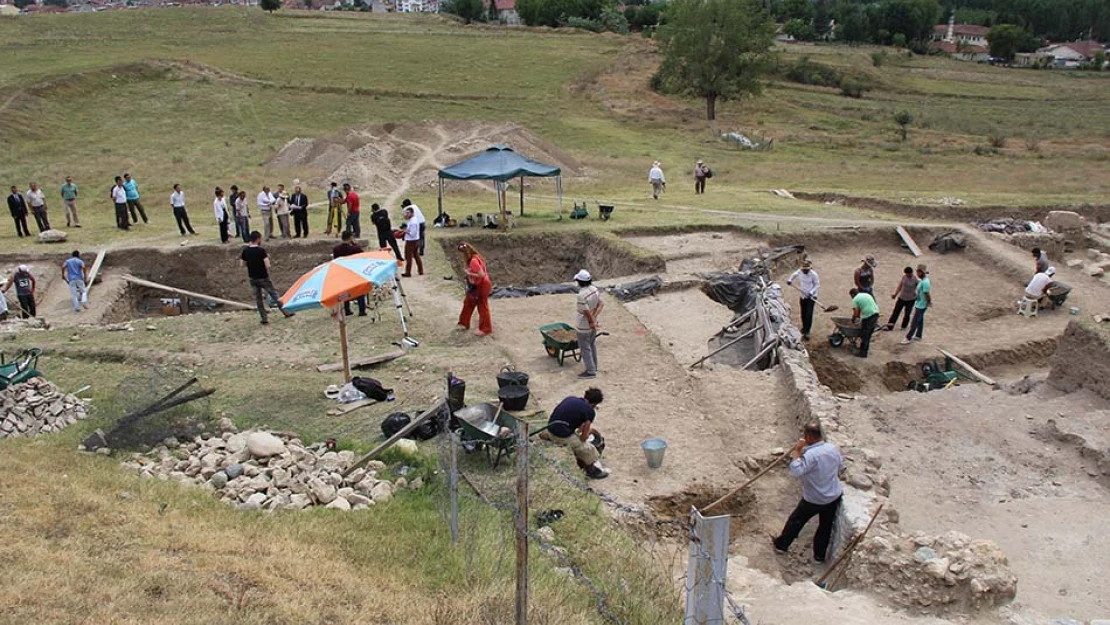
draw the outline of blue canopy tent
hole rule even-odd
[[[504,223],[504,213],[507,209],[505,194],[507,182],[515,178],[520,178],[520,214],[523,215],[524,201],[523,178],[527,176],[532,177],[555,177],[560,213],[562,210],[562,192],[561,169],[555,166],[534,161],[519,154],[503,144],[497,144],[470,158],[439,170],[438,214],[443,215],[443,200],[444,180],[494,180],[497,193],[499,210]]]

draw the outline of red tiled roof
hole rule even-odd
[[[1085,41],[1058,44],[1072,49],[1088,58],[1092,57],[1099,51],[1105,50],[1105,47],[1099,42],[1091,40]]]
[[[941,41],[932,43],[933,48],[937,49],[949,54],[965,53],[962,51],[957,49],[958,44],[954,42]],[[966,53],[975,54],[981,54],[987,51],[987,47],[972,44],[968,44],[964,46],[961,46]]]
[[[957,24],[953,26],[953,35],[962,35],[974,37],[985,37],[990,31],[990,27],[966,24]],[[934,27],[935,34],[947,35],[948,24],[941,24]]]

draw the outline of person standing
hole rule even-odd
[[[916,289],[918,282],[912,267],[907,266],[899,283],[890,298],[896,299],[895,308],[887,323],[888,329],[893,329],[901,313],[902,316],[901,329],[905,330],[909,324],[912,310],[916,299]]]
[[[492,281],[488,273],[485,260],[470,243],[464,242],[458,245],[464,264],[466,291],[462,308],[458,321],[458,329],[469,330],[473,313],[477,308],[478,316],[478,336],[485,336],[493,332],[489,303],[489,297],[492,290]]]
[[[873,294],[873,287],[875,280],[875,274],[874,269],[878,265],[873,255],[868,255],[861,261],[861,265],[855,270],[853,278],[856,289],[864,293]]]
[[[361,237],[360,216],[360,198],[356,191],[351,189],[351,185],[344,183],[343,190],[345,195],[347,208],[346,230],[352,233],[353,237],[357,239]]]
[[[187,213],[185,203],[185,195],[181,189],[180,184],[174,184],[172,188],[173,190],[170,196],[170,202],[174,217],[181,235],[185,237],[186,231],[194,236],[196,233],[192,228]]]
[[[928,276],[927,266],[923,264],[918,264],[916,272],[918,279],[913,315],[909,331],[900,344],[908,344],[913,340],[922,340],[925,312],[931,305],[931,282]],[[1052,267],[1048,268],[1054,273]]]
[[[406,263],[404,272],[401,277],[411,277],[411,272],[412,266],[414,259],[418,269],[419,275],[424,275],[422,257],[419,250],[420,244],[420,225],[415,218],[413,210],[409,207],[404,209],[403,216],[406,221],[405,225],[404,234],[405,250],[404,254]]]
[[[703,160],[700,159],[696,161],[694,170],[695,186],[695,194],[704,194],[707,180],[711,175],[711,169],[705,165]]]
[[[137,183],[130,174],[125,172],[123,187],[126,193],[126,198],[127,204],[131,217],[133,223],[138,223],[138,218],[140,215],[144,224],[148,223],[147,215],[140,199]]]
[[[225,198],[223,189],[217,186],[214,191],[215,197],[213,204],[214,215],[218,225],[221,243],[225,244],[229,242],[230,237],[229,232],[229,223],[232,215]]]
[[[235,203],[239,196],[239,189],[237,185],[234,184],[229,187],[229,192],[226,200],[230,215],[234,226],[235,238],[242,239],[246,242],[247,238],[241,230],[239,222],[235,215]]]
[[[604,479],[610,475],[610,471],[600,465],[600,454],[595,446],[588,442],[593,423],[596,419],[596,409],[603,401],[603,395],[600,389],[592,387],[586,390],[583,397],[568,397],[561,401],[551,413],[548,428],[538,436],[556,444],[569,448],[575,457],[578,465],[590,479]]]
[[[346,231],[341,234],[341,243],[333,248],[333,259],[349,256],[361,253],[365,250],[352,240],[352,232]],[[366,294],[357,298],[357,302],[359,310],[358,316],[366,316],[367,300]],[[345,316],[353,315],[349,300],[343,302]]]
[[[391,247],[398,261],[403,259],[398,245],[397,240],[393,233],[388,212],[376,203],[371,204],[371,220],[376,229],[379,245],[379,249],[384,249]]]
[[[47,213],[47,208],[45,194],[41,188],[35,182],[31,182],[29,190],[25,194],[26,200],[30,207],[40,233],[51,229]]]
[[[130,222],[128,219],[128,205],[123,180],[120,176],[115,176],[115,184],[111,190],[111,195],[114,205],[117,228],[125,231],[130,229]]]
[[[843,488],[838,475],[843,462],[842,456],[837,448],[824,440],[820,423],[812,422],[804,427],[803,436],[796,444],[791,452],[792,460],[789,465],[790,474],[801,481],[802,497],[786,522],[780,535],[772,539],[772,545],[777,552],[785,553],[811,518],[818,515],[820,521],[813,541],[813,558],[818,563],[823,563],[826,559],[834,523],[843,497]]]
[[[649,171],[649,182],[652,187],[652,197],[657,200],[661,192],[665,191],[666,181],[659,161],[655,161]]]
[[[278,295],[272,284],[269,274],[271,263],[267,253],[261,244],[262,234],[257,231],[251,231],[249,235],[249,243],[241,252],[241,265],[247,267],[249,283],[255,294],[257,308],[261,317],[261,325],[268,325],[268,313],[264,296],[268,297],[271,305],[279,309],[287,319],[295,315],[283,309]]]
[[[859,349],[856,355],[861,358],[866,358],[869,353],[869,348],[872,336],[877,326],[880,312],[877,303],[871,294],[854,288],[849,291],[852,298],[853,308],[852,323],[860,322],[860,340]]]
[[[402,208],[411,210],[419,226],[419,253],[421,257],[425,254],[426,232],[426,221],[421,209],[407,198],[402,201]]]
[[[72,176],[66,176],[65,183],[61,187],[60,191],[63,202],[67,227],[81,228],[79,221],[76,202],[78,194],[78,187],[72,183]]]
[[[75,312],[80,312],[82,307],[88,308],[86,292],[87,268],[78,251],[74,250],[69,258],[62,263],[62,270],[63,276],[70,289],[72,304]]]
[[[7,203],[18,237],[30,236],[27,223],[28,205],[23,195],[19,193],[17,187],[13,185],[10,189],[10,194],[7,198]]]
[[[234,211],[237,224],[237,229],[240,233],[244,242],[249,243],[250,227],[249,220],[250,222],[249,206],[245,189],[238,192],[238,197],[234,199]]]
[[[337,182],[331,182],[327,195],[329,208],[325,235],[330,237],[334,224],[336,236],[340,236],[343,226],[344,220],[342,207],[345,200],[342,192],[338,187]]]
[[[800,268],[791,274],[787,281],[787,285],[791,285],[796,281],[801,295],[800,300],[800,309],[802,324],[802,332],[803,340],[809,340],[812,327],[814,310],[820,286],[819,276],[812,268],[811,260],[804,259]]]
[[[263,223],[264,238],[268,241],[273,238],[273,207],[275,200],[269,186],[264,186],[256,198],[256,202],[260,212],[260,218]]]
[[[290,216],[291,211],[288,197],[283,184],[279,184],[277,192],[274,196],[275,200],[274,205],[274,213],[277,218],[281,239],[291,239]]]
[[[290,198],[290,211],[292,216],[294,231],[295,233],[294,238],[306,238],[309,236],[308,215],[308,210],[309,202],[307,196],[303,193],[301,185],[294,186],[294,193]]]
[[[36,308],[35,299],[36,280],[29,270],[28,265],[22,264],[17,267],[17,270],[4,286],[2,290],[5,293],[14,285],[16,289],[18,303],[21,310],[20,317],[24,319],[35,317],[37,312]]]
[[[597,360],[596,339],[599,329],[599,322],[598,318],[604,307],[599,288],[592,284],[592,276],[587,270],[582,269],[573,277],[579,288],[576,301],[576,332],[584,370],[578,376],[582,378],[594,378],[597,374]]]

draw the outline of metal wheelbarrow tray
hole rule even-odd
[[[852,345],[858,347],[863,334],[862,327],[858,324],[853,322],[850,317],[832,317],[831,320],[836,327],[835,331],[829,335],[828,340],[832,347],[840,347],[846,340]],[[880,327],[876,323],[876,330]]]
[[[555,357],[561,367],[565,359],[569,354],[576,362],[581,360],[576,330],[567,323],[559,322],[542,326],[538,329],[542,336],[545,350],[549,356]]]

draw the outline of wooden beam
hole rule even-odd
[[[349,467],[342,475],[345,477],[357,468],[362,466],[390,447],[413,431],[429,418],[435,415],[446,403],[446,399],[437,399],[434,405],[384,442],[379,445],[365,455]]]
[[[128,274],[121,277],[127,282],[150,288],[162,290],[222,304],[239,309],[246,310],[256,310],[255,306],[245,304],[212,296],[194,292],[150,281],[144,280]]]
[[[991,378],[980,372],[966,362],[945,350],[937,347],[939,352],[951,360],[973,377],[993,387],[997,387],[997,383]]]
[[[903,226],[899,225],[896,229],[896,231],[915,257],[919,257],[922,256],[922,252],[908,231]]]
[[[106,255],[106,250],[100,250],[97,255],[88,274],[88,281],[86,285],[86,290],[89,290],[95,281]]]
[[[405,355],[404,350],[397,350],[372,356],[357,358],[350,360],[350,367],[354,369],[366,367],[391,361]],[[322,364],[316,367],[317,372],[331,372],[343,370],[343,365],[340,361],[339,363],[332,363]]]
[[[329,416],[336,416],[346,414],[364,407],[378,403],[378,400],[366,399],[342,405],[336,408],[330,409],[325,413]]]

